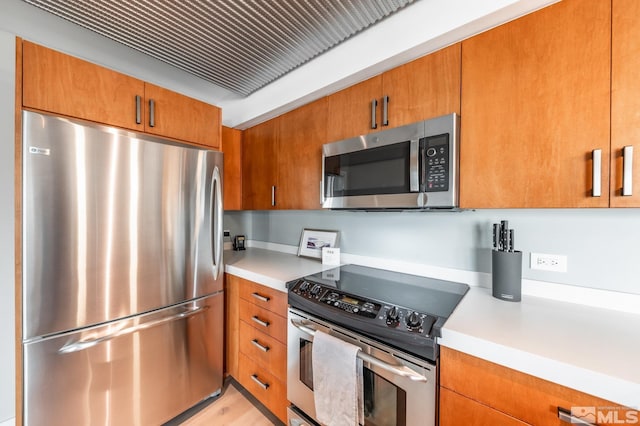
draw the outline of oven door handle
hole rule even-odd
[[[386,362],[361,351],[356,356],[364,361],[381,368],[396,375],[404,377],[417,382],[428,382],[427,378],[405,366],[399,365],[393,365]],[[291,319],[291,324],[295,327],[313,338],[317,330],[309,327],[301,321],[295,319]]]

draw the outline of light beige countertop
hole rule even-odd
[[[472,286],[469,291],[444,325],[439,344],[529,374],[623,405],[635,408],[640,407],[640,315],[525,295],[519,303],[507,302],[492,298],[490,289]],[[225,251],[226,272],[285,292],[287,281],[334,267],[322,265],[319,260],[304,258],[282,252],[255,248],[250,248],[242,252]]]
[[[640,315],[529,296],[524,296],[519,303],[507,302],[493,298],[489,289],[472,286],[443,327],[439,344],[556,383],[623,405],[636,408],[640,405]]]
[[[323,265],[320,259],[311,259],[277,251],[255,248],[248,248],[242,251],[225,250],[224,254],[225,272],[282,291],[286,291],[286,283],[294,279],[336,267]]]

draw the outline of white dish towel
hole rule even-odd
[[[356,426],[364,423],[363,410],[363,391],[362,360],[356,356],[361,348],[317,330],[314,336],[312,351],[313,381],[315,407],[317,420],[325,426]]]

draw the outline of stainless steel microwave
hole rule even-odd
[[[459,116],[454,113],[416,123],[323,145],[322,168],[323,179],[322,183],[323,207],[333,209],[360,209],[369,210],[388,209],[397,210],[420,209],[456,209],[459,205]]]

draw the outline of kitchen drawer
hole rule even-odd
[[[245,322],[251,326],[273,337],[282,343],[286,345],[287,333],[287,322],[286,318],[266,309],[260,307],[241,298],[239,305],[239,314],[240,320]]]
[[[240,321],[240,335],[239,350],[266,370],[270,372],[278,379],[286,383],[286,357],[287,353],[286,346],[281,343],[274,338],[254,328],[243,321]]]
[[[619,405],[578,391],[471,356],[445,347],[441,347],[440,368],[440,380],[441,386],[528,423],[538,425],[560,425],[567,424],[558,420],[558,407],[569,410],[573,407],[619,407]],[[618,415],[624,418],[625,412],[621,411]]]
[[[285,317],[287,314],[287,293],[268,287],[261,285],[257,283],[239,278],[238,281],[240,285],[240,297],[245,300]]]
[[[498,426],[524,426],[528,424],[515,418],[449,390],[445,388],[440,388],[440,403],[439,426],[456,426],[460,425],[473,426],[483,426],[487,425]]]
[[[259,365],[241,352],[239,355],[239,382],[243,386],[255,397],[280,419],[286,423],[286,408],[288,404],[286,396],[286,384],[277,379],[265,368]]]

